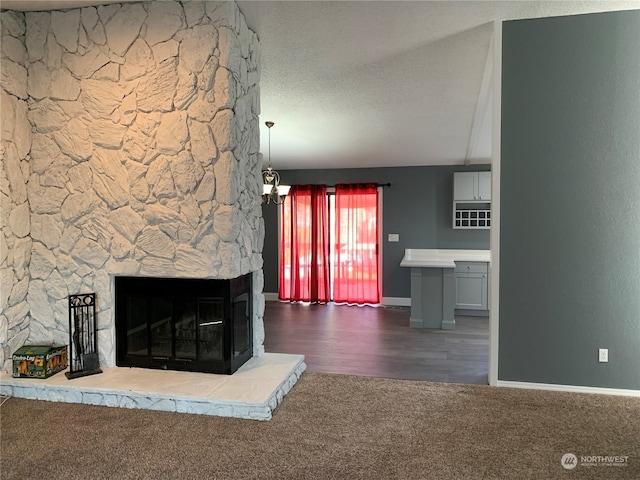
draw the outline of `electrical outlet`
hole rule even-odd
[[[605,363],[603,362],[608,362],[608,349],[600,348],[598,352],[599,352],[599,362]]]
[[[388,241],[391,242],[399,242],[399,234],[395,233],[397,234],[388,234]]]

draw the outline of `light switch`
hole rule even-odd
[[[600,348],[599,351],[599,362],[604,363],[604,362],[608,362],[608,349]]]
[[[399,234],[388,234],[388,241],[391,242],[399,242]]]

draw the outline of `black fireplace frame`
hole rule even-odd
[[[115,276],[116,366],[121,367],[133,367],[224,374],[232,374],[253,356],[253,328],[252,275],[248,274],[234,279],[201,279]],[[133,296],[151,299],[166,298],[172,299],[172,330],[175,334],[176,318],[176,300],[218,301],[222,299],[224,312],[222,350],[222,358],[201,360],[199,353],[191,360],[176,358],[176,335],[171,336],[173,356],[153,356],[151,350],[151,326],[147,326],[148,346],[147,355],[133,355],[128,353],[127,323],[128,309],[127,296]],[[234,322],[236,305],[233,299],[246,294],[248,305],[248,336],[246,348],[241,351],[234,351],[235,340]],[[196,349],[200,349],[199,339],[195,338]],[[196,336],[199,329],[195,328]]]

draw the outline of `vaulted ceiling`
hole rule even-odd
[[[288,2],[238,1],[249,25],[260,36],[262,48],[261,119],[276,122],[272,130],[272,157],[275,168],[324,168],[489,163],[491,155],[491,122],[490,75],[485,76],[485,67],[492,69],[487,63],[494,21],[564,15],[618,9],[640,8],[640,2],[526,1],[299,1]],[[262,139],[268,133],[263,126]]]
[[[565,15],[640,8],[640,0],[561,1],[270,1],[238,1],[248,24],[259,36],[262,50],[261,93],[261,149],[267,157],[265,120],[274,121],[271,143],[272,158],[275,168],[328,168],[489,163],[491,155],[491,46],[494,21]],[[2,7],[22,10],[64,8],[114,2],[82,0],[2,0]]]

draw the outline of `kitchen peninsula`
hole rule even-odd
[[[457,265],[464,264],[465,268],[474,269],[476,264],[486,272],[484,278],[480,275],[478,285],[486,290],[488,282],[488,266],[490,262],[490,250],[427,249],[405,249],[405,254],[399,266],[411,268],[411,308],[410,327],[415,328],[432,328],[451,329],[455,328],[455,310],[457,302],[457,290],[454,275]]]

